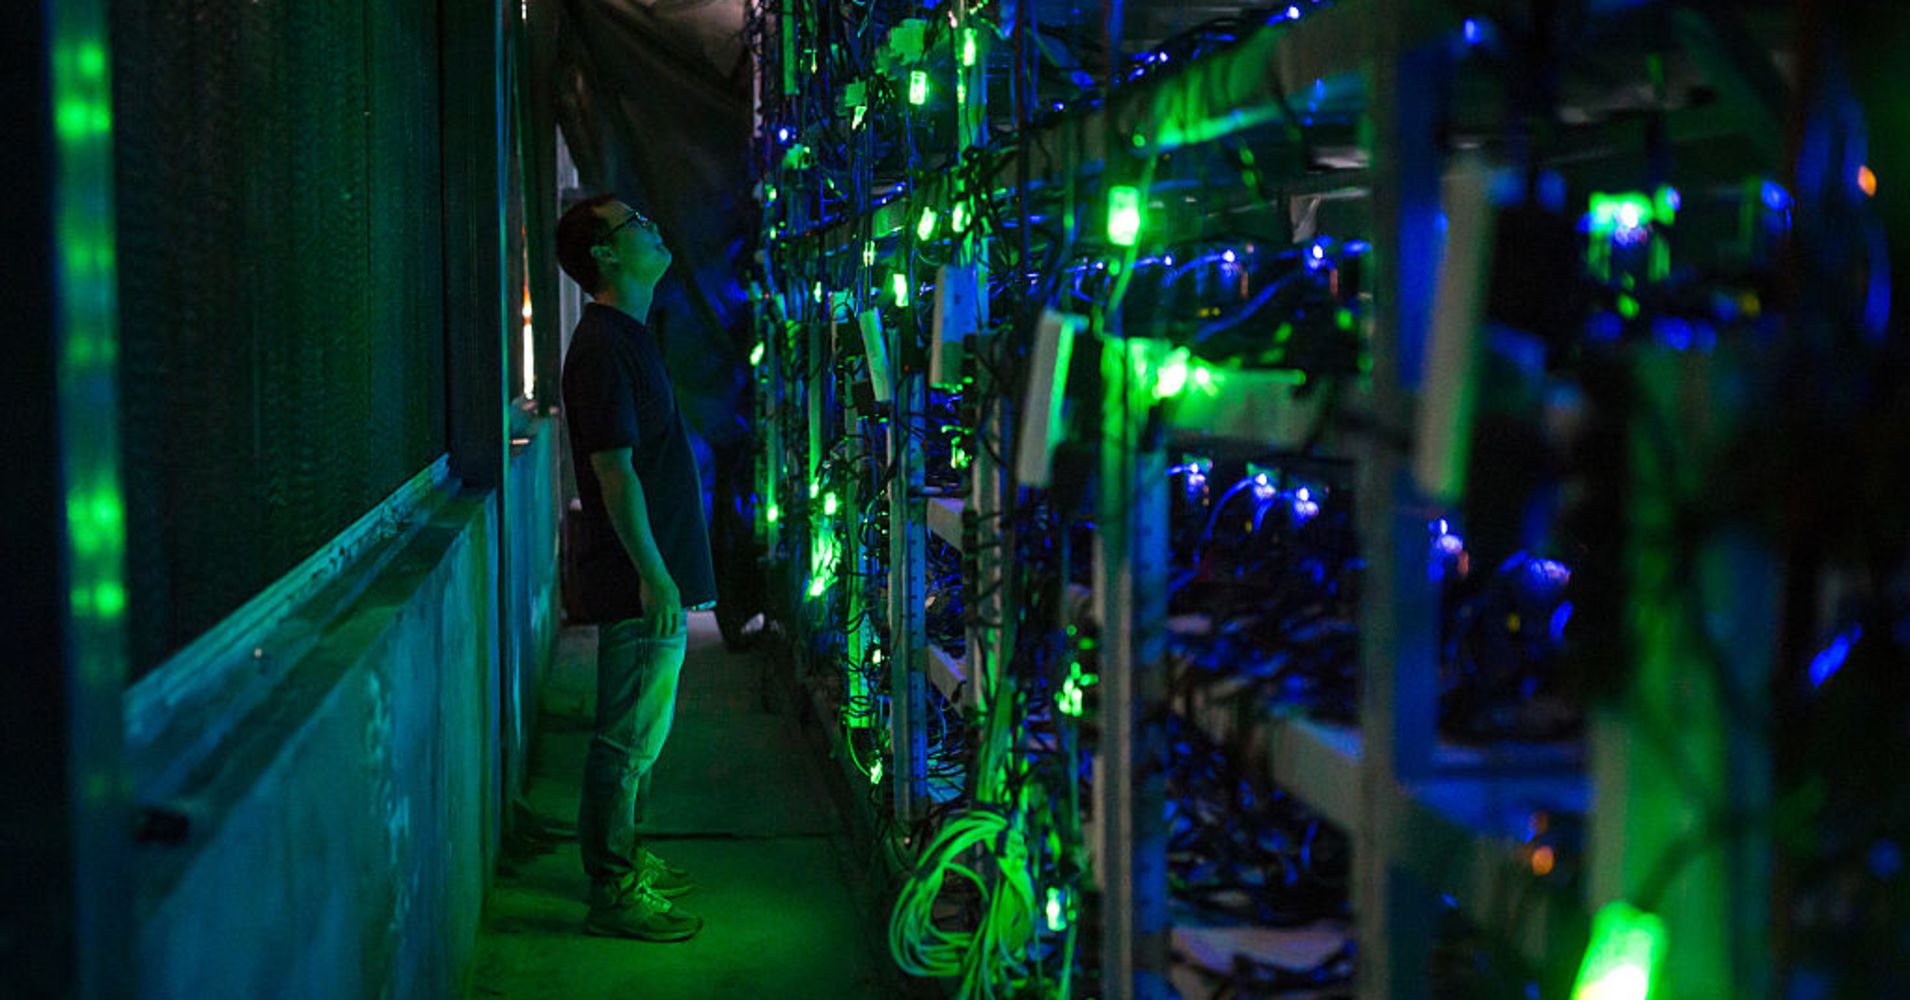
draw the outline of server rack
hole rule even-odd
[[[959,91],[952,162],[980,161],[981,191],[924,175],[884,193],[841,198],[828,219],[811,213],[830,199],[807,185],[800,157],[773,137],[784,117],[763,115],[765,243],[781,250],[759,289],[765,352],[757,389],[766,443],[759,487],[768,514],[758,523],[769,551],[784,559],[795,632],[803,632],[803,581],[816,579],[814,500],[832,408],[885,434],[885,581],[856,583],[851,601],[883,600],[890,795],[882,802],[905,852],[923,847],[906,833],[934,808],[924,765],[929,692],[981,719],[1008,710],[1015,643],[1005,611],[1019,585],[1004,539],[1017,498],[1003,458],[1019,420],[1013,394],[980,389],[990,411],[963,429],[992,443],[976,449],[958,497],[925,488],[921,451],[932,364],[906,347],[929,338],[906,319],[880,343],[894,386],[875,414],[852,403],[830,359],[853,354],[856,317],[881,303],[877,244],[907,243],[923,219],[1037,188],[1062,191],[1069,227],[1098,217],[1114,179],[1135,178],[1145,200],[1159,159],[1280,122],[1294,123],[1296,97],[1356,138],[1356,154],[1338,168],[1267,174],[1250,196],[1283,208],[1353,198],[1370,244],[1370,309],[1358,318],[1370,359],[1323,438],[1353,469],[1366,584],[1360,606],[1358,724],[1322,723],[1273,704],[1263,718],[1266,773],[1354,838],[1355,987],[1362,997],[1429,996],[1436,924],[1455,909],[1536,969],[1576,963],[1602,907],[1644,891],[1701,819],[1665,774],[1671,752],[1638,720],[1683,717],[1699,734],[1674,754],[1743,813],[1768,808],[1767,762],[1746,746],[1749,720],[1725,706],[1771,671],[1773,566],[1761,546],[1738,535],[1706,547],[1703,562],[1728,567],[1703,594],[1703,613],[1731,621],[1727,668],[1706,683],[1688,684],[1679,661],[1704,640],[1664,566],[1650,566],[1672,495],[1691,484],[1642,476],[1625,593],[1642,607],[1664,609],[1664,627],[1644,632],[1628,689],[1595,714],[1581,747],[1451,747],[1437,736],[1440,595],[1427,567],[1428,525],[1449,514],[1459,496],[1439,475],[1428,383],[1444,375],[1434,316],[1481,276],[1442,272],[1442,206],[1483,208],[1479,170],[1447,146],[1451,124],[1467,92],[1467,52],[1498,8],[1427,0],[1345,0],[1276,10],[1231,46],[1105,93],[1097,105],[1025,129],[1009,150],[986,149],[986,61],[958,56],[981,5],[946,5],[949,30],[925,47],[948,46],[947,78]],[[1162,762],[1169,752],[1157,718],[1168,635],[1167,468],[1177,432],[1281,448],[1321,442],[1323,401],[1279,374],[1230,369],[1225,388],[1203,397],[1162,398],[1158,379],[1176,362],[1167,343],[1124,335],[1121,310],[1090,317],[1102,373],[1093,594],[1072,602],[1083,623],[1099,627],[1099,741],[1089,833],[1099,909],[1100,993],[1108,997],[1169,995],[1169,952],[1185,944],[1169,928]],[[1760,991],[1769,963],[1745,941],[1768,890],[1752,843],[1680,876],[1661,917],[1678,947],[1661,974],[1670,995]],[[1632,362],[1648,397],[1629,439],[1664,467],[1715,462],[1724,432],[1713,426],[1663,441],[1645,430],[1666,423],[1694,428],[1731,375],[1731,358],[1642,350]],[[926,638],[923,547],[933,537],[964,551],[963,590],[980,598],[959,657]],[[1580,888],[1560,885],[1522,827],[1536,815],[1583,814],[1600,803],[1581,855],[1590,873]],[[818,45],[794,6],[763,17],[782,71],[763,74],[763,108],[798,107],[801,60]],[[1673,131],[1750,135],[1776,115],[1750,86],[1738,86],[1735,120],[1673,115]],[[1747,79],[1695,13],[1675,12],[1680,35],[1726,90]],[[790,399],[806,401],[808,497],[786,469]],[[1029,316],[977,330],[967,353],[983,357],[1034,336]],[[943,285],[989,256],[974,231],[957,239]],[[935,288],[903,253],[896,285],[918,298]],[[1022,737],[996,731],[978,754],[1014,754]],[[849,563],[872,568],[858,529]],[[856,626],[850,656],[866,655],[867,629]],[[1229,211],[1237,195],[1194,210]],[[916,112],[896,102],[901,129]]]

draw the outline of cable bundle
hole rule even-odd
[[[960,978],[959,998],[994,998],[1013,988],[1022,975],[1035,929],[1036,903],[1025,838],[1019,819],[997,811],[977,809],[950,818],[924,850],[915,869],[898,894],[891,920],[889,936],[892,955],[904,972],[922,977]],[[933,908],[951,871],[969,883],[982,895],[981,919],[974,931],[950,931],[934,924]],[[996,870],[992,881],[959,859],[977,847],[992,852]]]

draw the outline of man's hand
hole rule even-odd
[[[680,617],[683,613],[679,588],[666,572],[654,579],[644,578],[640,580],[640,595],[644,611],[643,619],[646,625],[646,633],[653,638],[666,638],[674,635]]]

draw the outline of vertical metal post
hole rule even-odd
[[[1100,867],[1104,995],[1111,1000],[1153,1000],[1173,995],[1168,983],[1164,689],[1167,545],[1167,485],[1165,453],[1158,431],[1149,427],[1156,359],[1149,343],[1109,337],[1102,344],[1102,374],[1107,387],[1104,404],[1096,552],[1101,651],[1101,738],[1093,787],[1099,834],[1096,857]]]
[[[550,4],[530,4],[527,21],[521,26],[519,52],[522,134],[520,148],[524,164],[526,215],[530,232],[530,279],[535,341],[533,368],[539,412],[548,414],[555,409],[560,395],[562,339],[565,335],[559,305],[560,283],[554,252],[554,226],[561,210],[561,184],[558,179],[556,101],[551,84],[556,54],[557,12]]]
[[[441,3],[441,152],[443,164],[442,209],[449,467],[467,491],[495,493],[498,514],[490,543],[496,555],[493,631],[486,723],[489,770],[485,785],[487,823],[482,851],[487,864],[495,857],[501,835],[502,803],[503,683],[514,655],[507,625],[500,624],[512,605],[512,579],[516,570],[505,534],[515,514],[508,509],[509,367],[510,332],[506,216],[509,189],[506,138],[505,15],[502,0],[474,4]]]
[[[871,658],[874,645],[870,617],[871,579],[878,563],[864,542],[863,499],[858,490],[845,504],[846,536],[843,541],[845,565],[850,567],[846,583],[848,633],[846,637],[847,663],[845,670],[846,699],[841,723],[846,728],[868,728],[873,722],[867,707],[858,710],[853,707],[856,703],[871,704],[876,693],[868,683],[862,669]],[[851,392],[844,395],[848,427],[853,432],[856,451],[852,458],[859,479],[866,460],[865,417]]]
[[[443,4],[441,84],[445,324],[450,458],[452,471],[468,489],[501,489],[507,465],[509,410],[508,363],[511,325],[507,317],[506,206],[508,197],[503,58],[503,10],[501,0],[472,5]]]
[[[786,341],[783,324],[770,302],[765,299],[757,302],[758,328],[763,338],[764,350],[762,365],[756,371],[756,426],[762,429],[764,442],[759,461],[758,497],[763,507],[762,520],[764,551],[772,561],[778,558],[782,534],[781,488],[784,477],[782,467],[784,455],[783,427],[778,408],[787,390],[781,375],[785,365]],[[773,289],[765,292],[765,296],[777,294]]]
[[[1437,902],[1432,893],[1399,866],[1401,783],[1429,773],[1434,745],[1437,701],[1437,594],[1429,572],[1427,522],[1433,512],[1414,487],[1406,455],[1392,441],[1374,440],[1361,469],[1358,514],[1367,578],[1361,609],[1362,828],[1356,833],[1354,908],[1359,949],[1357,985],[1360,997],[1391,1000],[1430,996],[1429,975]],[[1367,77],[1373,192],[1375,319],[1371,340],[1374,412],[1380,428],[1408,428],[1421,373],[1437,267],[1438,160],[1435,142],[1442,57],[1435,51],[1405,47],[1412,0],[1393,0],[1376,13],[1382,27]]]
[[[895,466],[890,485],[890,539],[889,582],[891,741],[895,818],[906,827],[920,817],[927,800],[926,761],[926,675],[928,655],[925,614],[925,507],[921,496],[924,482],[921,437],[925,433],[926,373],[910,372],[896,386],[895,416],[890,429],[890,460]]]
[[[8,565],[0,591],[6,610],[0,636],[9,664],[0,693],[0,789],[10,817],[0,825],[0,847],[8,861],[0,883],[10,904],[0,922],[0,964],[12,992],[30,996],[112,997],[136,994],[132,908],[126,905],[132,866],[121,713],[127,664],[124,524],[117,431],[117,323],[110,48],[103,0],[8,5],[0,14],[0,31],[15,44],[0,76],[8,99],[0,115],[9,142],[0,169],[9,196],[0,211],[0,245],[8,246],[9,351],[0,371],[0,391],[10,403],[8,469],[0,479],[0,556]]]
[[[968,600],[977,623],[969,629],[967,644],[969,683],[975,687],[975,695],[986,712],[994,700],[1012,644],[1007,618],[1011,617],[1006,597],[1007,555],[1002,546],[1005,509],[1004,470],[997,457],[1004,454],[1008,442],[1004,429],[1009,412],[987,372],[979,370],[970,391],[989,401],[979,413],[979,426],[975,428],[972,470],[967,507],[977,528],[971,558],[976,577],[966,583],[974,589]],[[990,337],[974,342],[977,349],[999,349],[1002,338]]]

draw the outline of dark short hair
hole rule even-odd
[[[597,262],[591,253],[592,248],[601,243],[610,230],[610,225],[595,212],[596,208],[614,200],[614,193],[604,193],[576,203],[563,214],[556,228],[556,254],[559,265],[587,294],[595,295],[602,290],[603,278]]]

